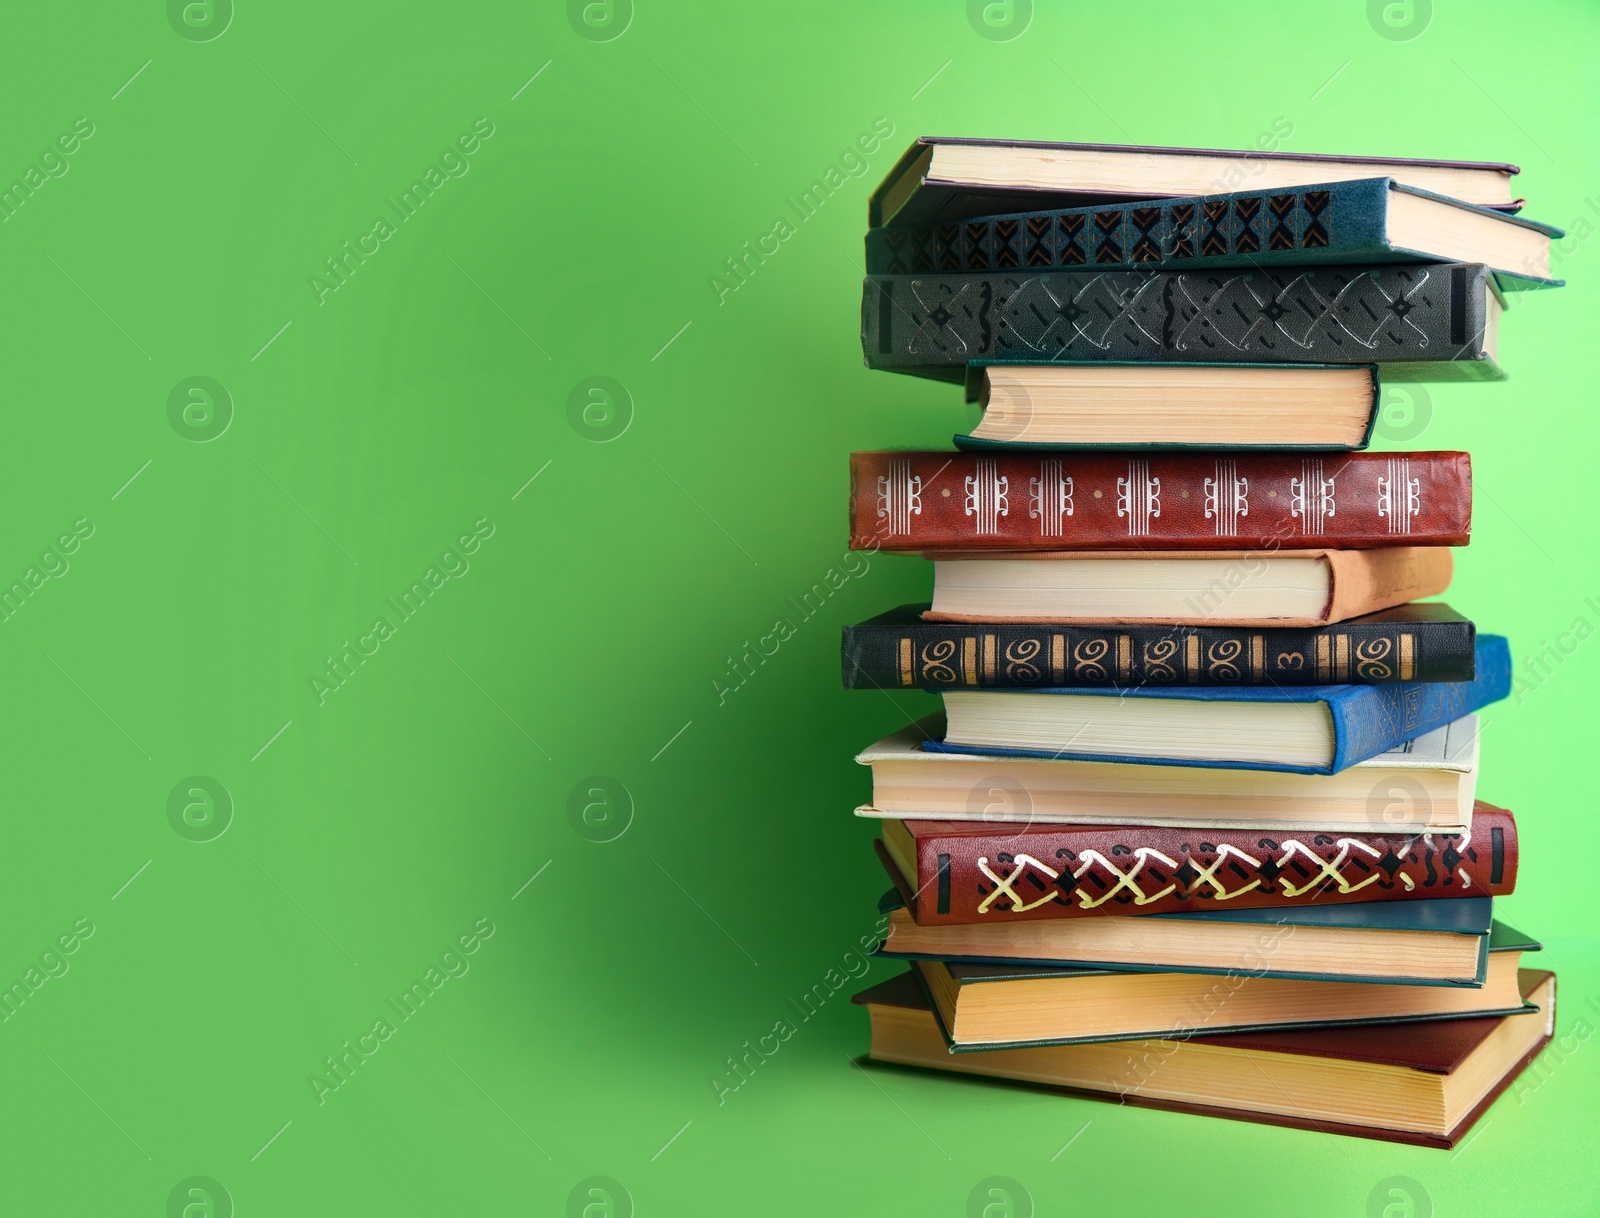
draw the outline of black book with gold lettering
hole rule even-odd
[[[1474,677],[1475,625],[1443,603],[1411,603],[1318,628],[1140,625],[1088,627],[1017,623],[980,624],[923,620],[923,605],[907,605],[844,629],[841,646],[845,688],[999,689],[1123,686],[1333,685],[1471,681]]]

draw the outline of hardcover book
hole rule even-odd
[[[1152,826],[1118,826],[886,820],[881,824],[885,851],[909,886],[912,915],[920,925],[1138,915],[1301,906],[1503,896],[1515,890],[1519,840],[1511,812],[1479,801],[1474,807],[1471,827],[1457,835],[1391,831],[1379,819],[1368,833],[1307,832],[1270,835],[1249,832]]]
[[[968,623],[1216,625],[1275,627],[1315,627],[1363,616],[1446,591],[1453,571],[1452,551],[1441,547],[1392,546],[1360,549],[1191,550],[1187,551],[928,552],[934,563],[934,587],[927,620]]]
[[[1304,450],[1345,451],[1366,448],[1378,414],[1380,378],[1377,365],[1132,363],[1058,361],[1047,364],[970,365],[965,383],[967,401],[980,403],[984,413],[970,435],[954,436],[957,447],[982,451],[1129,448],[1139,449],[1292,450],[1307,456]]]
[[[1371,684],[1466,681],[1474,676],[1475,626],[1444,603],[1412,603],[1318,628],[1191,626],[1064,627],[1038,623],[975,625],[924,620],[925,605],[906,605],[842,630],[841,658],[845,688],[919,688],[934,692],[948,688],[1011,689],[1194,684],[1199,686]]]
[[[1440,1148],[1454,1147],[1554,1035],[1556,975],[1523,969],[1518,978],[1520,995],[1537,1013],[1388,1025],[1227,1033],[1215,1036],[1070,1045],[950,1054],[930,1002],[908,973],[856,994],[851,1001],[869,1009],[872,1061],[1015,1080],[1136,1105]]]
[[[1248,909],[1224,909],[1117,920],[1087,919],[920,925],[905,904],[912,891],[880,847],[879,854],[897,886],[880,899],[879,912],[888,914],[887,937],[873,954],[890,959],[916,959],[1136,971],[1233,973],[1318,980],[1353,980],[1422,985],[1482,985],[1490,953],[1540,950],[1542,945],[1492,918],[1488,898],[1440,899]]]
[[[963,138],[921,137],[906,151],[869,198],[869,226],[917,224],[1041,208],[1220,193],[1247,179],[1269,190],[1387,176],[1405,184],[1478,205],[1515,212],[1522,204],[1511,195],[1511,178],[1519,167],[1504,163],[1326,155],[1257,150],[1226,150]]]
[[[1528,1013],[1518,987],[1519,950],[1493,955],[1482,987],[1435,987],[1373,982],[1297,980],[1247,973],[1222,980],[1202,974],[1117,971],[916,960],[911,969],[930,997],[950,1052],[1163,1037],[1209,1036],[1228,1031],[1397,1023]]]
[[[1276,550],[1309,546],[1342,549],[1403,546],[1463,546],[1470,542],[1472,515],[1471,457],[1465,452],[1311,454],[1276,452],[879,452],[854,452],[850,459],[850,547],[891,551]]]
[[[1349,685],[1313,687],[1156,688],[943,692],[947,723],[945,739],[923,744],[929,750],[1215,768],[1241,767],[1318,774],[1334,774],[1507,697],[1511,682],[1511,661],[1505,637],[1480,634],[1475,641],[1475,678],[1464,682],[1402,685]]]
[[[872,770],[872,803],[856,808],[856,815],[871,819],[978,821],[999,825],[1032,823],[1139,826],[1167,825],[1196,829],[1245,829],[1276,833],[1461,832],[1471,827],[1478,769],[1477,717],[1470,715],[1331,776],[1229,767],[1162,766],[933,750],[930,746],[945,733],[943,717],[935,716],[902,729],[864,750],[855,760]]]
[[[1201,362],[1379,364],[1385,380],[1502,380],[1496,357],[1501,302],[1484,265],[1454,263],[1239,270],[1100,270],[868,277],[863,293],[862,340],[867,366],[964,383],[969,363],[1092,362]]]
[[[1039,271],[1095,266],[1212,267],[1273,267],[1372,262],[1481,262],[1490,266],[1502,291],[1550,285],[1550,239],[1564,236],[1562,230],[1465,203],[1381,177],[1295,187],[995,215],[928,225],[873,228],[866,235],[866,270],[869,275],[913,275],[956,272]]]

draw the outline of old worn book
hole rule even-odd
[[[879,900],[880,911],[888,915],[887,937],[874,953],[884,958],[1128,971],[1231,973],[1314,980],[1361,980],[1399,984],[1477,986],[1484,983],[1490,953],[1539,950],[1541,945],[1491,917],[1489,898],[1326,904],[1266,909],[1222,909],[1128,919],[1086,919],[984,924],[918,924],[904,902],[910,891],[897,876],[896,887]]]
[[[958,221],[870,229],[866,237],[867,273],[897,275],[945,272],[1067,269],[1086,266],[1225,267],[1300,266],[1341,263],[1426,261],[1483,263],[1493,268],[1502,291],[1550,285],[1550,244],[1563,230],[1455,200],[1383,176],[1302,186],[989,215]]]
[[[1221,193],[1248,185],[1271,190],[1386,176],[1407,185],[1477,205],[1515,211],[1522,202],[1512,197],[1511,179],[1519,167],[1505,163],[1296,153],[1272,150],[1229,150],[968,138],[921,137],[905,152],[868,199],[870,226],[922,224],[1029,209]]]
[[[1348,450],[1366,448],[1378,414],[1380,395],[1379,368],[1375,365],[1132,363],[1084,363],[1064,361],[1043,364],[990,364],[971,367],[965,382],[968,399],[983,408],[983,416],[970,434],[953,437],[962,449],[1188,448],[1239,449]]]
[[[853,452],[850,462],[850,532],[852,548],[897,551],[1260,551],[1276,552],[1307,548],[1353,549],[1467,545],[1471,537],[1473,469],[1465,452],[1358,453],[1337,455],[1273,452]]]
[[[1231,767],[1168,766],[932,750],[927,746],[944,735],[943,716],[935,716],[900,730],[863,751],[855,760],[872,770],[872,802],[855,810],[865,818],[1137,826],[1155,825],[1290,832],[1365,833],[1372,831],[1458,833],[1471,827],[1479,760],[1476,716],[1469,715],[1331,776]]]
[[[970,364],[1058,362],[1169,362],[1379,365],[1385,380],[1503,380],[1497,356],[1502,298],[1483,264],[1448,263],[1233,270],[1095,270],[868,277],[863,292],[862,341],[867,366],[964,383]]]
[[[1476,626],[1443,603],[1411,603],[1355,618],[1336,625],[1313,628],[1206,626],[1064,626],[1039,623],[951,623],[925,620],[926,605],[907,605],[842,629],[841,664],[845,688],[920,688],[935,692],[950,688],[1010,689],[1193,684],[1202,686],[1376,684],[1471,680],[1474,674]]]
[[[1223,1031],[1401,1022],[1514,1014],[1524,1009],[1517,981],[1521,950],[1490,954],[1485,982],[1481,986],[1447,987],[1395,983],[1296,979],[1266,976],[1250,971],[1225,975],[1072,969],[1020,964],[982,964],[919,959],[912,962],[913,971],[929,995],[951,1051],[1169,1036],[1206,1036]]]
[[[928,551],[934,562],[934,589],[926,620],[977,623],[1144,624],[1312,627],[1341,622],[1446,591],[1454,568],[1450,550],[1439,546],[1396,545],[1364,549],[1314,549],[1301,542],[1294,548],[1243,551],[1218,549],[1175,550],[995,551]]]
[[[1471,829],[1458,834],[1423,833],[1386,827],[1379,814],[1367,833],[1262,834],[1258,832],[1174,827],[991,823],[885,819],[881,824],[882,844],[898,875],[905,877],[912,915],[923,925],[1067,919],[1346,903],[1377,904],[1438,898],[1476,898],[1509,895],[1515,887],[1519,854],[1516,822],[1509,811],[1480,801],[1474,806]]]
[[[872,1061],[1027,1082],[1137,1105],[1441,1148],[1454,1147],[1553,1036],[1557,980],[1552,972],[1523,970],[1518,979],[1520,997],[1536,1011],[1505,1016],[1352,1027],[1282,1029],[1190,1038],[1169,1038],[950,1053],[929,1000],[908,973],[852,997],[870,1013]]]
[[[1144,762],[1157,765],[1283,769],[1322,774],[1336,773],[1507,697],[1512,682],[1508,641],[1500,635],[1477,635],[1474,677],[1471,681],[1414,685],[1259,686],[1224,688],[1039,689],[1008,691],[942,691],[947,723],[944,739],[924,744],[933,751],[1014,752],[1050,757]]]

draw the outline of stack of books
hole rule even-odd
[[[872,451],[851,456],[851,547],[917,553],[932,562],[932,603],[904,606],[844,630],[846,687],[939,692],[945,711],[866,748],[879,857],[891,880],[880,956],[908,962],[908,971],[855,997],[871,1014],[871,1060],[1045,1084],[1152,1106],[1435,1146],[1453,1146],[1551,1037],[1556,977],[1521,965],[1538,944],[1494,917],[1492,901],[1515,887],[1519,838],[1513,813],[1477,799],[1479,710],[1510,692],[1509,645],[1437,600],[1471,531],[1471,457],[1463,452],[1368,452],[1383,381],[1503,379],[1496,347],[1501,315],[1522,291],[1549,287],[1551,228],[1517,218],[1510,165],[924,138],[910,149],[872,196],[861,334],[868,366],[961,383],[984,414],[953,452]]]

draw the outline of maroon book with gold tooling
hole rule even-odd
[[[1056,824],[1006,824],[965,821],[884,820],[883,849],[917,896],[911,911],[920,926],[1104,915],[1118,916],[1421,898],[1503,896],[1514,891],[1518,865],[1518,832],[1512,812],[1477,800],[1468,832],[1457,834],[1291,832]]]

